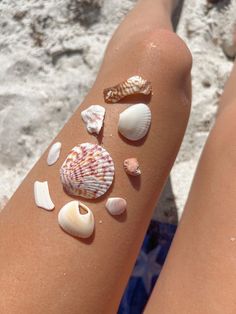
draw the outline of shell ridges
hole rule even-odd
[[[94,199],[99,197],[103,195],[110,187],[113,181],[114,175],[114,164],[112,159],[109,153],[102,147],[97,144],[84,143],[74,147],[67,157],[62,166],[60,170],[60,175],[61,181],[65,189],[69,194],[77,196],[81,196],[85,198]]]

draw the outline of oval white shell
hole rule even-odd
[[[133,76],[126,80],[112,87],[111,87],[104,89],[104,98],[106,102],[110,102],[114,103],[127,96],[134,94],[143,94],[147,95],[151,93],[152,89],[151,83],[140,76],[135,75],[137,76]]]
[[[87,238],[91,236],[94,230],[95,223],[94,222],[94,216],[91,210],[86,206],[80,202],[78,201],[71,201],[62,207],[58,215],[58,222],[62,229],[71,235],[76,237]],[[80,207],[82,207],[86,212],[85,214],[81,214],[79,208]]]
[[[138,161],[136,158],[129,158],[124,161],[124,169],[127,174],[133,176],[137,176],[141,174],[141,172]]]
[[[133,105],[128,108],[120,114],[119,120],[118,127],[119,132],[126,138],[133,141],[139,140],[144,137],[147,133],[149,129],[151,122],[151,112],[148,106],[142,103],[138,103],[140,104]]]
[[[126,200],[122,198],[116,197],[111,197],[113,198],[109,198],[106,203],[106,207],[108,211],[111,215],[119,215],[121,214],[126,210],[127,204]]]
[[[114,164],[112,159],[108,152],[102,147],[96,144],[87,143],[83,143],[73,148],[67,157],[60,170],[60,175],[61,181],[65,189],[69,194],[91,199],[97,198],[103,195],[110,187],[113,181],[114,175]]]
[[[50,166],[54,164],[59,159],[61,148],[61,143],[59,142],[57,142],[53,144],[50,149],[48,155],[47,160],[47,164]]]
[[[100,131],[103,125],[104,118],[105,114],[105,108],[99,105],[91,105],[90,107],[85,110],[81,112],[81,116],[83,120],[86,124],[87,130],[89,133],[94,133],[99,134]]]
[[[43,182],[35,181],[34,186],[34,194],[35,202],[37,206],[47,210],[49,211],[54,209],[55,207],[55,206],[52,201],[49,192],[48,183],[47,181]]]

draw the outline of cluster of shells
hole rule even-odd
[[[83,143],[74,147],[70,152],[60,168],[60,178],[65,192],[72,196],[78,196],[87,199],[95,199],[100,197],[106,193],[112,185],[115,173],[114,163],[110,154],[105,148],[97,144]],[[64,205],[59,212],[58,217],[58,223],[64,231],[73,236],[84,238],[90,237],[93,233],[95,225],[95,221],[93,213],[86,205],[81,202],[74,200]],[[118,128],[119,133],[125,138],[130,141],[137,141],[145,137],[150,127],[151,121],[151,112],[148,106],[142,103],[138,103],[129,107],[121,113],[119,117]],[[150,82],[139,76],[132,76],[124,82],[104,90],[104,98],[107,103],[117,103],[123,98],[135,94],[142,94],[149,95],[152,90]],[[81,112],[81,117],[84,122],[89,133],[98,135],[102,129],[105,116],[105,107],[98,105],[92,105],[85,110]],[[47,180],[43,182],[36,181],[34,185],[34,193],[36,205],[47,210],[53,210],[55,206],[51,199]],[[120,197],[114,197],[107,198],[106,208],[111,215],[120,215],[126,210],[127,206],[126,200]],[[131,176],[139,176],[141,172],[137,158],[133,157],[125,160],[123,164],[125,172]],[[52,145],[48,153],[47,162],[49,166],[55,164],[60,157],[61,143],[57,142]],[[85,215],[80,212],[81,207],[86,213]]]

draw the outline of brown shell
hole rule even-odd
[[[119,101],[121,99],[127,96],[135,94],[142,94],[149,95],[152,91],[151,83],[140,76],[133,76],[128,79],[112,87],[104,89],[104,98],[106,102],[110,102],[115,103]]]

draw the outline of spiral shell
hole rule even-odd
[[[60,175],[61,181],[67,193],[72,195],[79,196],[90,199],[94,199],[99,197],[106,193],[110,187],[113,181],[114,175],[114,164],[112,159],[109,153],[102,147],[96,144],[87,143],[83,143],[74,147],[67,157],[62,166],[60,170]]]
[[[104,98],[106,102],[110,102],[115,103],[119,101],[121,99],[127,96],[135,94],[143,94],[148,95],[150,94],[152,90],[151,83],[140,76],[133,76],[128,79],[112,87],[104,89]]]

